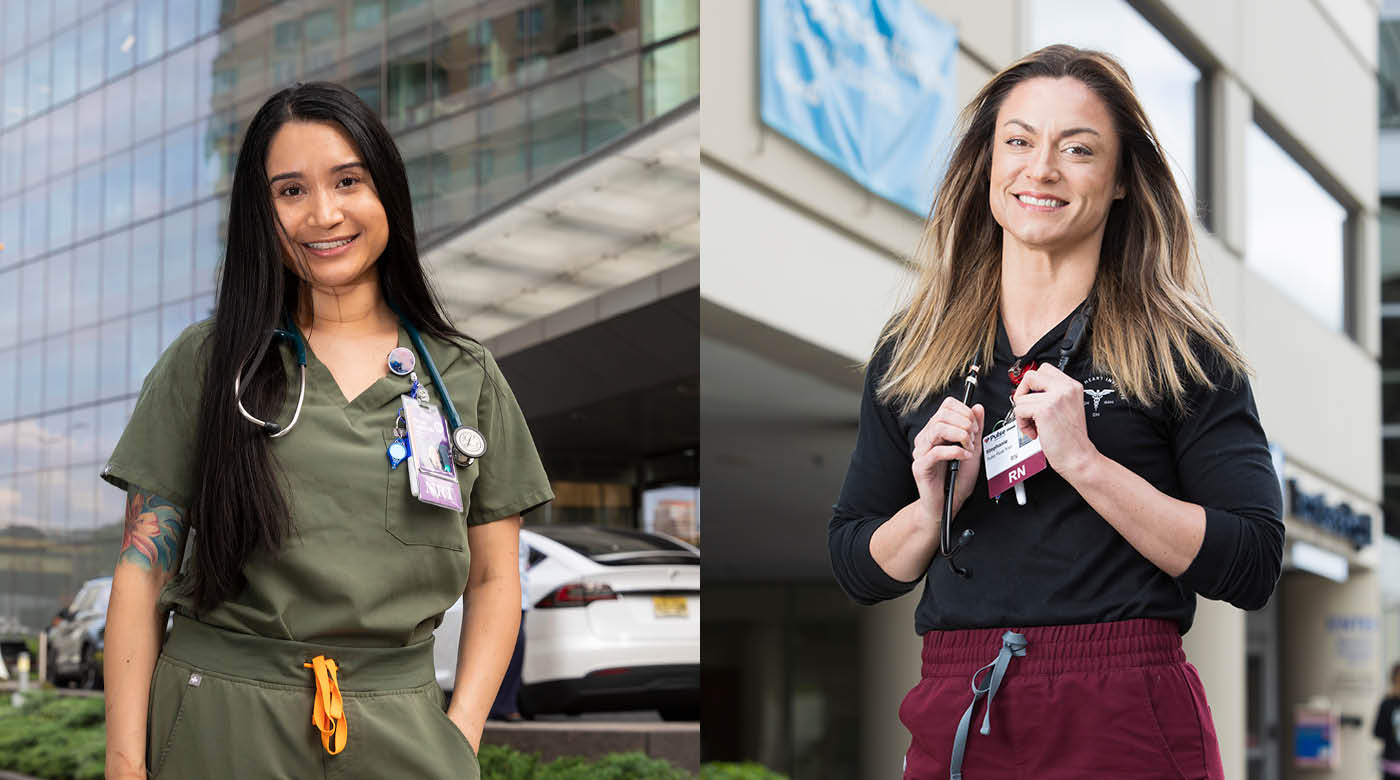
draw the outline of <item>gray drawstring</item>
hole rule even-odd
[[[990,715],[992,702],[1001,684],[1012,656],[1025,656],[1028,643],[1023,635],[1008,630],[1002,637],[1003,644],[996,659],[973,674],[972,681],[973,700],[962,717],[955,736],[950,765],[950,780],[962,780],[962,765],[972,717],[977,703],[984,694],[987,698],[984,719],[979,733],[986,735],[990,735]],[[978,682],[979,675],[991,668],[990,679],[986,688],[979,687]]]

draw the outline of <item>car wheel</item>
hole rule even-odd
[[[79,682],[80,687],[87,690],[94,690],[99,687],[100,671],[94,659],[95,653],[90,645],[85,645],[82,654],[81,668]]]

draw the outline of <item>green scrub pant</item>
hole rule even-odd
[[[196,778],[319,780],[374,778],[479,778],[479,766],[470,744],[444,712],[442,692],[434,677],[431,639],[403,648],[367,648],[324,646],[218,630],[177,613],[173,629],[158,660],[151,686],[147,735],[147,764],[151,778],[182,780]],[[302,666],[320,654],[333,659],[339,667],[339,684],[343,699],[348,740],[342,752],[331,756],[322,745],[321,734],[312,721],[316,689],[314,670]]]

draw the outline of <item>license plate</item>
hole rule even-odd
[[[688,606],[687,599],[683,596],[653,596],[654,615],[658,618],[677,617],[683,618],[688,616]]]

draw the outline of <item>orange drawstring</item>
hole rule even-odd
[[[314,668],[316,683],[316,698],[311,722],[320,730],[323,745],[329,754],[334,755],[342,751],[348,741],[348,728],[337,678],[338,667],[335,661],[319,654],[311,663],[304,663],[304,668]],[[332,748],[332,736],[336,745]]]

